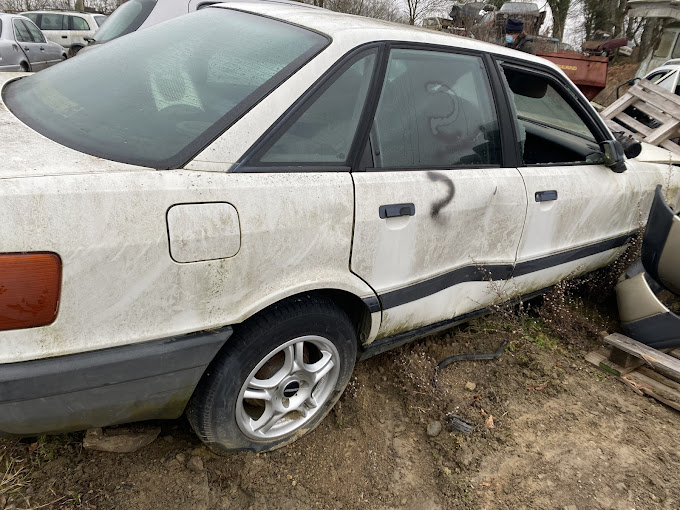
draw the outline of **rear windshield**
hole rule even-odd
[[[99,48],[25,78],[9,83],[4,89],[3,100],[10,110],[26,124],[43,135],[73,149],[110,160],[156,168],[178,168],[184,165],[250,108],[328,44],[328,39],[320,34],[276,20],[241,12],[219,8],[208,8],[149,28],[103,45]]]
[[[97,42],[103,43],[135,31],[143,24],[157,3],[157,0],[129,0],[116,9],[108,18],[105,26],[103,26],[95,33],[94,38]]]

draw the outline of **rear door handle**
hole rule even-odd
[[[379,208],[379,217],[382,219],[401,216],[411,216],[415,215],[415,207],[413,203],[404,203],[402,204],[397,204],[381,205]]]
[[[557,200],[558,194],[556,190],[546,190],[544,191],[539,191],[535,193],[535,202],[552,201]]]

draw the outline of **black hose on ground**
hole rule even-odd
[[[436,370],[439,371],[452,363],[459,361],[473,360],[477,361],[488,360],[492,360],[500,357],[508,343],[507,338],[494,353],[478,353],[457,355],[446,358],[439,363]]]

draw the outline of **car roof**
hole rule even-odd
[[[97,13],[88,12],[73,10],[47,9],[49,10],[33,10],[23,11],[22,14],[30,13],[43,14],[60,14],[81,15],[85,16],[90,15],[101,14]]]
[[[395,41],[416,42],[474,50],[508,56],[542,64],[564,74],[556,65],[542,58],[498,45],[460,36],[435,31],[419,27],[337,12],[321,8],[310,9],[311,6],[297,2],[290,2],[279,0],[230,0],[225,2],[212,5],[208,8],[225,8],[239,10],[278,19],[323,33],[334,39],[339,36],[349,37],[359,44],[376,41]]]

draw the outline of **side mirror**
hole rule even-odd
[[[609,140],[599,143],[604,157],[604,164],[616,173],[623,173],[626,169],[624,151],[622,144],[617,140]]]

